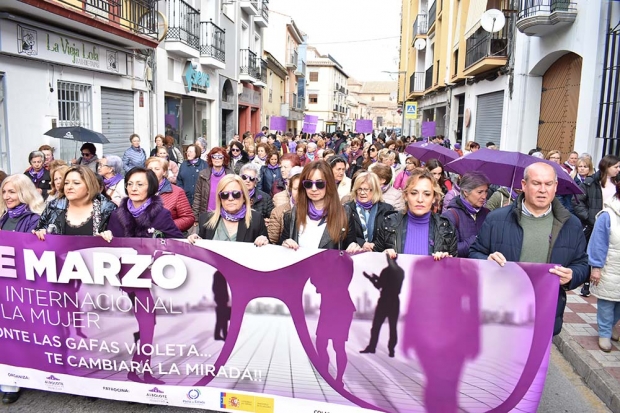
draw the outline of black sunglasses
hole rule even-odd
[[[89,153],[83,153],[82,151],[81,155],[84,157],[89,157],[93,154]]]
[[[234,200],[235,199],[240,199],[242,196],[242,192],[237,190],[233,191],[223,191],[219,193],[220,199],[225,200],[231,199],[230,198],[231,194]]]
[[[320,190],[325,188],[327,183],[323,180],[315,180],[317,181],[309,180],[304,180],[303,179],[302,184],[305,189],[312,189],[313,186]]]
[[[370,151],[371,152],[375,152],[376,150],[376,148],[370,148],[369,152]]]
[[[236,148],[231,148],[231,152],[240,152],[240,149]]]
[[[255,182],[257,178],[255,177],[249,176],[245,174],[242,174],[241,176],[242,180],[247,181]]]

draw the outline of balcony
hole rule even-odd
[[[286,62],[286,67],[295,69],[297,68],[298,58],[298,52],[295,50],[291,50],[290,52],[289,50],[288,58]]]
[[[414,41],[418,36],[424,36],[427,34],[428,30],[427,19],[427,15],[425,14],[418,14],[418,15],[413,25],[413,37]]]
[[[192,7],[183,0],[164,0],[169,27],[166,39],[165,47],[168,52],[186,58],[198,58],[200,55],[200,12]]]
[[[520,0],[520,9],[516,26],[520,32],[530,36],[542,37],[554,31],[570,25],[575,21],[577,13],[576,3],[566,0]]]
[[[253,83],[257,86],[259,86],[265,88],[267,85],[267,61],[261,58],[257,58],[257,64],[259,67],[259,72],[257,75],[257,80]]]
[[[59,28],[66,28],[73,31],[86,33],[90,36],[115,43],[122,47],[139,49],[150,48],[156,48],[159,42],[158,37],[158,3],[150,0],[35,0],[1,0],[2,10],[12,14],[28,16],[32,19],[44,23],[51,24]]]
[[[211,21],[207,22],[200,22],[200,63],[203,65],[212,67],[218,69],[225,69],[225,31],[217,26]]]
[[[260,75],[260,69],[257,63],[257,58],[256,54],[249,49],[241,49],[240,52],[240,80],[247,82],[254,82],[259,79]]]
[[[426,70],[425,75],[425,79],[424,88],[425,90],[430,89],[433,85],[432,80],[433,82],[433,70],[434,66],[431,66]]]
[[[259,1],[257,0],[240,0],[240,6],[243,11],[250,15],[257,15],[258,13],[259,7],[258,5]]]
[[[464,76],[474,76],[504,66],[507,62],[507,51],[508,41],[507,36],[510,22],[507,22],[505,26],[501,31],[494,33],[487,33],[482,27],[466,40],[466,51]]]
[[[260,9],[254,20],[254,21],[258,26],[263,27],[263,28],[268,26],[269,9],[268,8],[268,0],[262,0]]]
[[[298,62],[297,66],[294,73],[297,77],[305,77],[306,69],[306,62],[300,59]]]
[[[425,85],[425,72],[415,72],[411,74],[409,81],[409,95],[419,96],[423,94],[426,88]]]
[[[436,11],[437,1],[439,0],[436,0],[430,8],[429,10],[428,23],[428,31],[431,31],[436,20]]]

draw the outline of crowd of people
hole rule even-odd
[[[192,245],[201,239],[253,243],[258,247],[271,243],[291,249],[306,248],[336,249],[354,253],[365,251],[385,252],[392,260],[400,254],[428,255],[439,261],[450,256],[491,260],[503,266],[508,260],[556,264],[549,272],[557,275],[561,284],[554,335],[560,333],[567,291],[583,286],[581,294],[598,296],[599,347],[607,352],[618,335],[614,327],[620,317],[620,223],[620,186],[615,182],[620,168],[620,157],[606,155],[595,170],[590,156],[571,153],[561,167],[583,188],[583,196],[557,195],[558,175],[548,163],[538,162],[526,167],[520,190],[497,186],[481,172],[471,171],[459,176],[448,173],[438,159],[419,160],[404,151],[416,137],[353,134],[348,131],[299,135],[271,133],[265,128],[255,136],[250,131],[236,137],[225,147],[208,147],[204,137],[180,151],[170,136],[157,135],[149,158],[135,133],[129,137],[130,146],[121,157],[111,155],[97,156],[94,144],[83,143],[80,157],[68,163],[53,158],[53,149],[46,145],[29,154],[30,169],[4,178],[1,184],[0,230],[30,232],[44,242],[47,234],[100,236],[109,241],[114,237],[146,237],[187,238]],[[220,307],[215,339],[225,339],[227,332],[227,293]],[[535,150],[529,154],[561,164],[561,152]],[[463,157],[481,148],[475,141],[451,148]],[[2,385],[4,404],[18,400],[18,389]],[[393,357],[396,340],[395,323],[390,322],[389,356]],[[378,342],[374,338],[361,353],[374,353]],[[440,135],[429,139],[435,144],[450,146]],[[377,338],[382,319],[373,324],[373,336]]]

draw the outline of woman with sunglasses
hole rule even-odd
[[[274,205],[272,199],[269,194],[257,188],[259,181],[258,177],[260,172],[258,165],[252,163],[248,163],[241,168],[241,179],[248,192],[252,209],[256,210],[263,218],[267,224],[272,211],[274,209]]]
[[[208,163],[199,157],[200,149],[198,146],[192,144],[187,147],[186,154],[186,160],[181,163],[177,177],[177,186],[185,191],[189,203],[192,205],[194,197],[196,183],[200,172],[208,167]]]
[[[300,247],[309,248],[336,249],[352,252],[360,251],[360,247],[355,243],[355,234],[352,223],[348,221],[345,209],[340,202],[332,170],[327,162],[321,160],[310,163],[304,167],[300,177],[301,184],[299,188],[297,202],[293,209],[284,215],[283,228],[280,244],[285,247],[296,250]]]
[[[377,162],[378,158],[379,144],[375,143],[375,144],[370,145],[366,151],[367,156],[362,165],[362,169],[364,169],[368,170],[371,165]]]
[[[457,255],[457,237],[455,229],[448,219],[432,212],[433,205],[439,201],[443,195],[432,174],[428,171],[414,170],[408,179],[404,191],[404,197],[407,209],[405,213],[398,211],[388,212],[382,218],[376,229],[374,251],[384,252],[394,259],[398,254],[431,255],[437,260]]]
[[[260,172],[260,189],[264,192],[273,196],[274,192],[274,186],[277,182],[282,180],[282,175],[280,163],[280,156],[278,152],[273,151],[268,154],[267,161],[265,165],[261,167]]]
[[[216,189],[219,182],[225,175],[233,173],[229,166],[230,159],[225,149],[221,147],[215,147],[209,152],[207,160],[208,167],[199,172],[196,184],[192,206],[196,224],[201,213],[215,210],[216,204]]]
[[[99,159],[96,153],[96,148],[94,144],[87,142],[82,145],[80,149],[81,157],[77,159],[73,159],[71,162],[72,165],[83,165],[87,167],[97,174],[97,166]]]
[[[241,169],[246,163],[250,162],[248,155],[243,149],[243,145],[241,142],[232,140],[234,141],[230,142],[229,156],[231,160],[231,169],[233,170],[234,174],[239,175]]]
[[[105,193],[117,206],[120,205],[121,200],[127,196],[125,190],[122,161],[120,157],[113,155],[106,155],[108,156],[103,156],[98,166],[98,171],[104,182]]]

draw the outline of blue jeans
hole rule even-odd
[[[599,331],[599,337],[604,338],[611,338],[612,334],[612,330],[615,325],[620,319],[620,302],[610,301],[602,299],[598,299],[597,304],[597,320]]]

